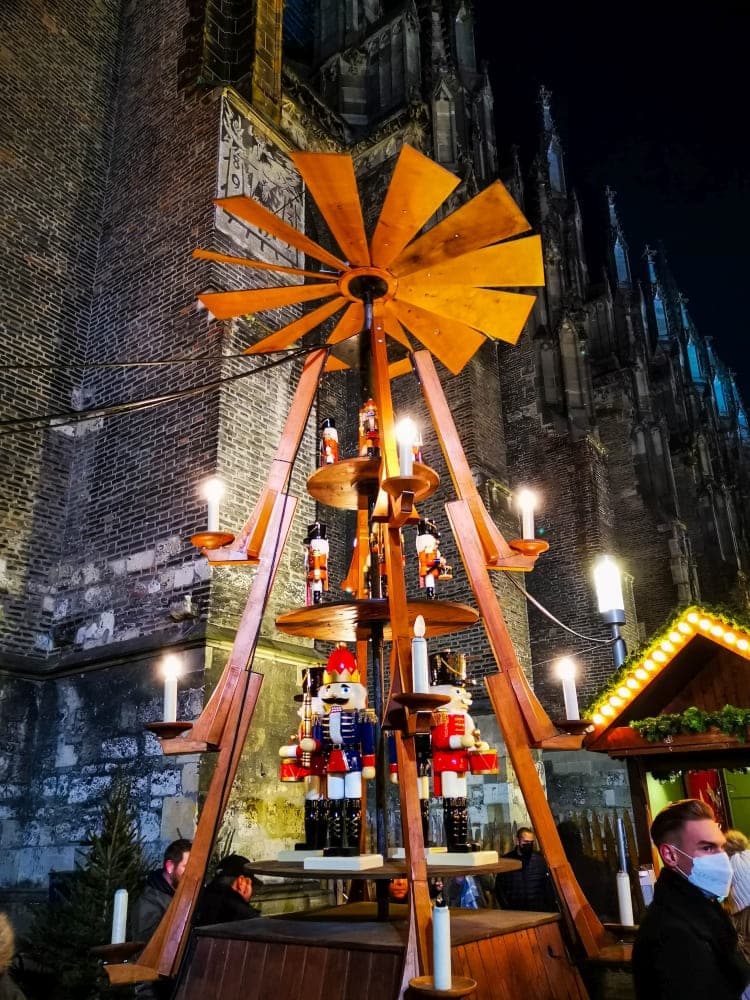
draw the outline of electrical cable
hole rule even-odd
[[[562,622],[551,613],[522,586],[515,580],[512,574],[508,574],[508,578],[513,585],[525,596],[526,600],[535,606],[538,610],[559,627],[581,639],[593,643],[605,645],[612,645],[616,640],[613,638],[602,639],[585,635],[569,627]]]
[[[142,410],[192,397],[269,370],[320,349],[320,345],[316,344],[285,353],[283,357],[276,359],[249,371],[240,372],[211,382],[155,397],[149,397],[124,403],[118,403],[76,411],[71,411],[0,420],[0,435],[33,429],[49,424],[58,425],[77,423],[102,417]]]

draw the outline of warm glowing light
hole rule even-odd
[[[715,636],[715,637],[719,637],[723,636],[724,630],[722,626],[716,623],[711,629],[711,634]]]
[[[620,569],[610,556],[601,556],[594,568],[594,580],[599,612],[603,614],[615,610],[624,610],[624,602],[622,593]]]
[[[161,663],[163,677],[166,679],[175,679],[179,677],[181,673],[181,662],[179,657],[173,654],[166,655]]]
[[[517,495],[516,499],[517,505],[522,517],[522,535],[524,539],[529,540],[533,539],[535,534],[534,525],[534,514],[537,504],[537,497],[533,492],[527,489],[523,489]]]
[[[555,670],[558,677],[561,681],[568,680],[574,680],[576,676],[576,665],[572,659],[567,657],[565,657],[556,661]]]
[[[746,651],[750,645],[746,639],[740,639],[737,643],[737,647],[739,650]]]
[[[620,708],[623,703],[622,699],[615,695],[614,695],[609,698],[609,704],[614,708]]]
[[[701,630],[705,631],[709,631],[711,627],[711,623],[709,619],[703,618],[698,623]]]
[[[690,625],[685,622],[679,622],[678,627],[679,631],[683,633],[684,635],[688,635],[692,634],[693,630]]]
[[[666,662],[667,658],[666,654],[662,650],[657,650],[652,654],[653,660],[658,663],[662,663]]]
[[[641,667],[635,670],[635,677],[639,680],[644,681],[648,679],[648,675],[645,669]]]
[[[631,697],[631,692],[626,686],[622,686],[617,689],[617,695],[625,700]]]
[[[225,490],[224,483],[216,477],[212,477],[204,482],[201,488],[201,492],[204,498],[208,501],[219,501],[223,497]]]
[[[595,725],[602,725],[606,721],[604,715],[599,713],[595,713],[592,720]]]
[[[669,640],[677,644],[681,643],[683,640],[682,634],[681,636],[679,632],[673,630],[669,634]]]
[[[643,661],[643,666],[646,671],[652,672],[657,669],[656,665],[650,658]]]
[[[633,690],[638,690],[640,686],[637,680],[633,677],[629,677],[626,682],[627,687]]]
[[[736,637],[734,633],[728,631],[723,634],[723,639],[726,643],[731,645],[736,642]]]
[[[695,624],[699,622],[699,617],[697,613],[692,612],[687,615],[687,621],[691,623],[691,624]]]
[[[670,653],[674,652],[674,646],[670,641],[665,640],[661,642],[660,647],[665,653]]]
[[[602,707],[601,711],[604,716],[611,717],[615,714],[614,710],[611,706],[607,704]]]

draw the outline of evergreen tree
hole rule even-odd
[[[138,833],[135,808],[130,804],[130,782],[119,772],[115,776],[102,805],[100,833],[91,832],[84,843],[86,852],[66,886],[61,890],[59,899],[48,904],[37,915],[28,938],[28,951],[39,968],[38,982],[25,982],[25,989],[39,1000],[96,1000],[107,997],[126,997],[128,991],[110,989],[100,961],[90,954],[90,948],[110,942],[114,894],[117,889],[126,888],[132,901],[141,889],[147,871],[143,842]]]

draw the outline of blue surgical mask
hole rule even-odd
[[[706,893],[722,901],[728,896],[732,880],[733,870],[728,855],[723,851],[713,854],[693,857],[674,845],[670,845],[678,852],[692,859],[693,865],[691,873],[685,876],[689,882]]]

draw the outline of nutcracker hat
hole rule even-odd
[[[323,684],[346,682],[360,683],[360,676],[356,658],[343,644],[335,648],[328,657],[323,678]]]
[[[741,910],[750,905],[750,850],[745,850],[733,855],[730,859],[733,871],[731,890],[731,898],[737,911]]]
[[[327,537],[327,524],[317,521],[307,527],[307,535],[304,540],[304,544],[308,544],[313,540],[318,539],[325,540]]]
[[[322,420],[321,426],[321,430],[329,429],[335,429],[336,426],[334,418],[327,417]]]
[[[317,666],[310,667],[305,670],[302,683],[302,693],[294,695],[294,702],[302,702],[306,693],[309,693],[313,698],[317,695],[323,683],[324,668],[321,664]]]
[[[440,538],[440,534],[435,523],[425,519],[423,519],[418,521],[417,535],[422,535],[429,534],[434,536],[438,541]]]
[[[463,653],[456,653],[448,649],[429,656],[430,681],[431,685],[452,685],[467,686],[466,657]]]

